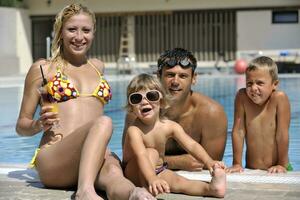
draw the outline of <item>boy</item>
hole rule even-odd
[[[129,84],[127,90],[127,109],[136,115],[136,119],[128,128],[124,138],[123,153],[124,174],[128,178],[135,184],[141,186],[148,187],[149,192],[155,196],[161,193],[169,192],[182,193],[190,195],[196,195],[220,197],[224,197],[226,188],[226,180],[225,167],[222,162],[212,160],[203,147],[186,134],[181,126],[175,122],[164,118],[163,115],[168,105],[169,98],[158,79],[153,76],[145,74],[142,74],[135,77]],[[168,138],[172,138],[179,142],[182,147],[199,161],[203,162],[212,174],[212,179],[210,183],[198,181],[189,180],[176,174],[175,172],[167,169],[167,165],[164,161],[165,147]]]
[[[278,77],[278,70],[275,62],[270,57],[262,56],[253,60],[246,69],[246,87],[239,90],[235,99],[235,106],[234,123],[232,132],[233,154],[233,166],[225,171],[230,172],[242,172],[242,157],[244,138],[247,146],[246,153],[246,168],[267,170],[270,173],[279,173],[286,172],[289,167],[288,153],[289,139],[288,131],[290,122],[290,104],[287,95],[282,91],[276,90],[279,82]]]

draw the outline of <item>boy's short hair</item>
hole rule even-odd
[[[160,56],[157,61],[158,73],[161,75],[163,67],[166,67],[171,68],[177,65],[179,65],[184,68],[192,67],[192,72],[194,75],[194,72],[197,66],[197,61],[193,54],[189,51],[185,49],[181,48],[175,48],[173,49],[164,51]]]
[[[278,80],[278,69],[277,64],[269,57],[265,56],[261,56],[256,58],[251,61],[246,69],[246,72],[252,71],[261,68],[267,68],[269,72],[270,76],[271,74],[272,80],[273,82]]]
[[[161,83],[156,76],[148,74],[143,73],[136,76],[132,79],[127,87],[127,102],[125,107],[130,113],[132,110],[132,105],[130,105],[129,100],[129,95],[135,92],[137,92],[141,90],[158,90],[162,95],[162,97],[160,101],[161,105],[160,117],[161,116],[165,115],[166,110],[169,106],[170,101],[171,97],[164,88]]]

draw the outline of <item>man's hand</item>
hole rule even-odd
[[[236,164],[231,167],[225,169],[226,173],[233,173],[237,172],[240,173],[244,171],[243,167],[241,165],[237,164]]]

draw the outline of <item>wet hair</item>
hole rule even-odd
[[[180,64],[183,68],[192,67],[192,74],[194,74],[194,72],[197,66],[197,61],[193,54],[189,51],[183,48],[175,48],[173,49],[164,51],[160,56],[158,59],[157,63],[158,71],[159,75],[161,75],[163,67],[167,67],[171,68],[178,64]],[[183,60],[187,64],[186,66],[181,64]],[[170,60],[174,62],[171,64],[169,64]]]
[[[56,15],[55,22],[53,26],[54,36],[52,43],[51,51],[52,55],[51,60],[52,61],[54,62],[63,60],[63,55],[62,53],[63,49],[62,34],[62,30],[65,23],[68,20],[72,17],[79,14],[86,14],[91,17],[94,27],[94,33],[96,30],[96,18],[94,13],[86,7],[81,4],[74,3],[69,5],[65,7]]]
[[[267,69],[271,77],[273,82],[278,80],[278,69],[276,63],[269,57],[265,56],[261,56],[256,58],[251,61],[246,69],[246,73],[254,70],[261,69]]]
[[[136,76],[132,79],[127,87],[127,102],[125,108],[126,108],[128,112],[132,112],[132,105],[130,105],[129,100],[129,95],[135,92],[137,92],[143,90],[158,90],[162,95],[162,97],[160,101],[160,117],[163,117],[169,107],[170,103],[172,97],[168,94],[156,76],[148,74],[143,73]]]

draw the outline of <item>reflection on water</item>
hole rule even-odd
[[[15,132],[15,124],[18,114],[21,97],[23,93],[23,88],[19,87],[13,87],[5,88],[1,87],[0,90],[1,95],[0,102],[0,107],[2,114],[0,117],[0,163],[27,163],[30,161],[35,149],[38,145],[41,135],[41,134],[31,137],[19,137]],[[197,83],[193,88],[194,91],[200,91],[223,105],[228,118],[228,136],[224,159],[227,166],[231,166],[232,158],[231,131],[233,121],[234,98],[236,92],[239,88],[244,87],[244,76],[220,76],[218,77],[204,76],[199,75]],[[280,89],[284,90],[287,94],[291,103],[291,108],[290,143],[289,154],[290,160],[295,170],[300,171],[300,134],[296,134],[300,132],[300,95],[298,86],[300,86],[300,77],[291,76],[287,78],[280,77]],[[121,157],[121,141],[125,112],[123,108],[126,98],[126,88],[129,81],[128,77],[126,81],[114,81],[110,82],[113,93],[113,99],[105,108],[105,113],[113,119],[114,131],[109,147]]]

